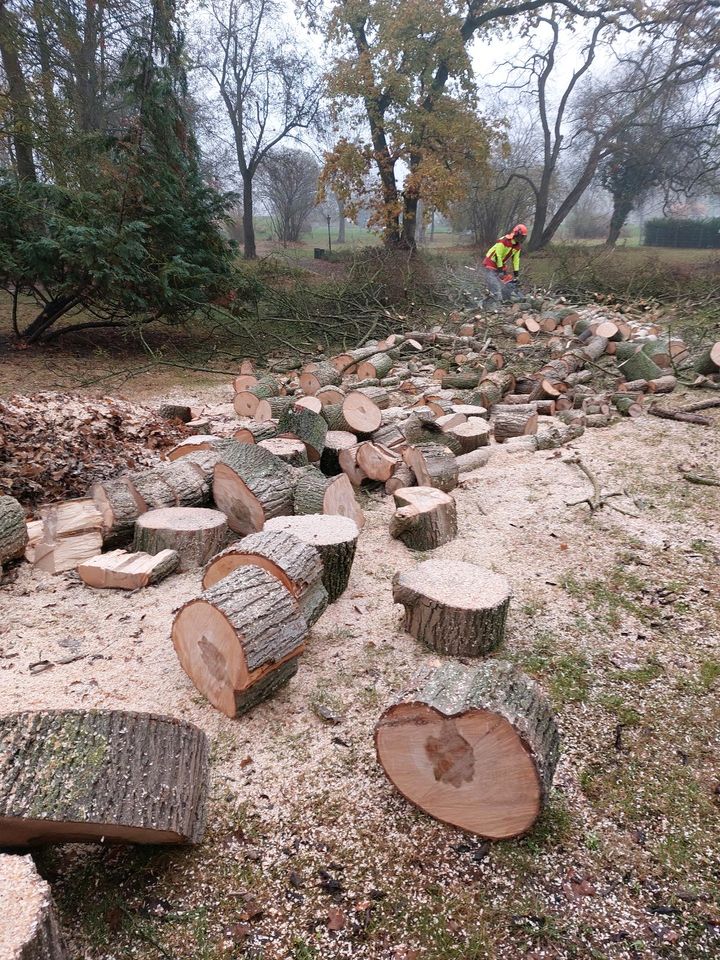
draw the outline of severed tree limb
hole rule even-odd
[[[702,410],[720,407],[720,399],[710,399],[708,400],[700,401],[681,408],[679,408],[680,412],[686,413],[690,413]]]
[[[563,459],[562,462],[571,465],[576,465],[581,472],[589,479],[593,489],[592,495],[570,502],[565,501],[567,506],[575,506],[587,503],[591,514],[605,506],[609,507],[624,515],[633,517],[638,515],[627,511],[608,501],[612,498],[626,495],[625,491],[602,492],[600,484],[596,476],[581,459],[579,453],[575,452],[569,456]]]
[[[693,473],[683,473],[682,476],[687,481],[694,484],[720,487],[720,479],[713,477],[701,475]]]
[[[669,408],[659,406],[658,404],[653,404],[647,409],[650,414],[660,418],[686,423],[690,423],[705,426],[710,426],[712,421],[706,417],[693,413],[686,412],[682,410],[673,410]]]

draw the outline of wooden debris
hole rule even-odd
[[[457,525],[456,504],[453,497],[437,489],[430,487],[418,486],[397,489],[393,495],[397,509],[391,519],[389,530],[391,536],[402,541],[409,549],[424,551],[434,549],[454,539],[457,534]]]
[[[241,535],[260,531],[269,518],[293,513],[293,489],[291,468],[262,447],[245,444],[234,443],[224,446],[220,459],[214,469],[212,491],[216,505],[227,517],[230,528]]]
[[[164,508],[147,512],[138,518],[135,526],[134,551],[156,555],[167,550],[175,551],[179,555],[181,571],[203,566],[225,545],[228,533],[227,517],[218,510],[199,508]]]
[[[277,517],[268,521],[265,530],[270,531],[288,531],[304,543],[317,548],[323,562],[323,581],[330,603],[334,602],[347,588],[359,534],[359,527],[348,517],[321,515],[314,516]]]
[[[88,586],[98,589],[113,589],[136,590],[160,581],[178,569],[181,559],[175,550],[165,549],[154,555],[142,552],[129,553],[124,550],[115,550],[85,560],[76,567],[80,577]]]

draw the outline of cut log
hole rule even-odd
[[[288,531],[265,531],[244,538],[213,557],[206,567],[202,582],[203,589],[207,590],[241,566],[254,565],[264,569],[279,581],[297,602],[308,625],[312,626],[327,608],[328,596],[322,582],[323,564],[318,551],[300,540]]]
[[[381,379],[388,376],[393,366],[393,359],[386,353],[378,353],[359,363],[356,371],[359,379],[372,378]]]
[[[720,371],[720,340],[705,350],[703,352],[695,363],[694,368],[695,372],[702,375],[710,375]]]
[[[180,558],[176,551],[169,548],[154,555],[142,552],[129,553],[124,550],[114,550],[89,559],[78,564],[77,571],[80,577],[88,586],[98,589],[113,589],[136,590],[160,581],[175,571],[180,566]]]
[[[385,482],[384,489],[386,494],[391,495],[403,488],[414,486],[416,483],[416,478],[411,468],[402,460],[396,463],[392,476]]]
[[[372,434],[372,441],[392,450],[396,453],[400,454],[407,445],[407,441],[401,427],[396,423],[392,423],[382,426]]]
[[[299,379],[300,387],[304,394],[312,396],[316,394],[321,388],[332,385],[339,385],[341,381],[341,374],[331,362],[323,362],[316,365],[314,370],[310,371],[305,370],[300,375]]]
[[[451,407],[452,412],[463,414],[467,418],[475,417],[487,419],[488,415],[488,411],[483,407],[476,404],[453,404]]]
[[[158,409],[158,416],[163,419],[170,420],[177,420],[181,422],[186,423],[192,420],[192,412],[190,406],[170,404],[163,404]]]
[[[479,405],[489,410],[496,404],[500,402],[504,395],[513,391],[515,384],[514,375],[502,369],[487,375],[479,385],[477,390],[468,398],[467,402]]]
[[[447,374],[441,379],[443,389],[456,390],[468,390],[477,387],[480,380],[480,373],[469,371],[465,373],[455,374]]]
[[[346,395],[341,404],[324,406],[323,414],[328,424],[329,429],[348,431],[360,436],[370,435],[379,427],[382,421],[382,411],[369,398],[356,391],[352,391]]]
[[[435,424],[443,433],[451,432],[454,427],[467,422],[467,417],[463,414],[452,412],[447,414],[438,415]]]
[[[113,710],[20,712],[0,717],[0,846],[16,847],[51,842],[74,842],[112,840],[157,844],[197,843],[203,835],[209,773],[207,736],[200,729],[184,721],[147,714]]]
[[[389,393],[385,388],[377,386],[359,387],[356,392],[361,393],[370,399],[379,409],[384,410],[389,408],[390,402]]]
[[[397,509],[390,521],[389,531],[391,536],[402,541],[409,549],[422,551],[434,549],[454,539],[457,534],[457,525],[456,504],[453,497],[437,489],[430,487],[419,486],[399,489],[393,494]]]
[[[392,450],[380,444],[369,441],[358,444],[356,459],[357,464],[368,478],[385,483],[390,478],[400,457]]]
[[[278,517],[267,522],[266,531],[288,531],[304,543],[317,548],[323,562],[323,581],[330,603],[334,602],[347,588],[359,534],[359,528],[350,518],[338,516],[321,515],[313,516]]]
[[[458,468],[455,456],[446,448],[437,444],[423,444],[407,448],[403,453],[403,458],[405,462],[412,470],[417,479],[418,485],[434,487],[448,493],[457,486],[458,478]]]
[[[320,462],[320,468],[326,476],[334,476],[343,471],[339,461],[339,455],[341,451],[356,446],[357,440],[354,434],[344,431],[340,431],[328,430],[325,439],[325,444]]]
[[[660,394],[670,393],[674,391],[677,385],[677,380],[675,376],[667,375],[657,379],[648,381],[648,392]]]
[[[339,451],[338,460],[342,471],[348,478],[353,487],[359,488],[363,483],[369,479],[362,470],[357,463],[357,454],[358,446],[356,443],[354,446],[343,449]]]
[[[421,414],[422,408],[418,408],[402,425],[401,429],[407,444],[413,445],[434,444],[445,446],[454,454],[460,454],[462,450],[460,441],[450,433],[445,433],[436,422],[432,414],[428,411],[428,416]]]
[[[74,569],[81,562],[96,555],[101,551],[103,543],[101,531],[97,529],[80,533],[51,542],[44,539],[37,543],[33,551],[33,564],[39,569],[52,574],[56,574]]]
[[[258,378],[251,373],[242,373],[234,378],[233,383],[233,388],[236,393],[248,390],[250,388],[258,384]]]
[[[16,559],[23,556],[29,539],[28,532],[23,509],[18,501],[10,496],[0,496],[0,570],[7,561]]]
[[[454,656],[482,656],[494,650],[502,643],[511,595],[510,587],[506,578],[473,564],[455,561],[428,560],[408,571],[396,574],[393,580],[393,599],[405,607],[405,630],[417,639],[439,653]]]
[[[488,446],[460,456],[456,458],[456,463],[460,474],[468,473],[486,465],[489,461],[492,455],[492,450]]]
[[[294,398],[294,406],[310,410],[316,413],[320,413],[323,405],[321,399],[317,396],[303,396]]]
[[[513,407],[497,412],[494,422],[494,435],[497,442],[502,443],[510,438],[535,434],[538,426],[538,413],[531,405]]]
[[[235,393],[233,400],[233,406],[238,416],[243,417],[253,417],[262,398],[247,390],[243,390]]]
[[[556,423],[546,426],[539,430],[535,437],[536,445],[536,449],[541,450],[555,449],[581,436],[584,432],[584,418],[582,423],[572,423],[568,424]]]
[[[258,446],[267,450],[284,462],[291,466],[303,466],[308,464],[308,453],[305,444],[300,440],[287,437],[277,437],[260,441]]]
[[[617,410],[623,414],[632,418],[635,418],[643,413],[643,408],[641,404],[637,402],[632,394],[621,394],[613,395],[612,401]]]
[[[40,877],[30,856],[0,854],[0,902],[3,906],[0,922],[0,957],[4,960],[66,960],[67,954],[64,949],[49,885]]]
[[[211,450],[215,448],[223,442],[222,438],[211,434],[198,434],[189,437],[166,453],[166,459],[170,461],[174,461],[192,453],[202,450]]]
[[[154,556],[166,550],[175,551],[179,557],[181,571],[205,565],[212,556],[224,547],[228,537],[227,520],[224,514],[217,510],[198,508],[182,508],[178,507],[153,510],[142,514],[136,522],[133,548],[137,552],[144,552]]]
[[[644,379],[649,381],[657,379],[663,376],[663,371],[650,358],[644,351],[640,350],[619,364],[618,368],[623,377],[627,380],[633,381],[639,379]]]
[[[230,528],[237,533],[246,534],[257,532],[262,529],[266,520],[274,516],[291,514],[293,510],[293,492],[291,468],[260,446],[234,443],[223,448],[222,457],[215,466],[213,480],[213,497],[217,506],[227,517]]]
[[[489,661],[475,667],[450,662],[437,669],[420,688],[409,692],[382,714],[374,730],[378,761],[392,784],[409,801],[438,820],[494,841],[522,835],[531,829],[547,801],[559,754],[559,734],[550,706],[536,685],[509,663]]]
[[[319,413],[303,408],[290,407],[280,418],[278,424],[278,436],[296,438],[305,444],[310,462],[315,462],[320,460],[323,450],[328,427],[326,420]]]
[[[286,396],[272,397],[265,399],[260,399],[253,414],[253,418],[255,422],[263,423],[281,418],[295,403],[294,398]]]
[[[358,505],[352,485],[348,477],[343,473],[331,478],[324,476],[321,471],[313,467],[296,470],[294,492],[294,511],[295,515],[323,514],[347,517],[355,522],[360,530],[364,524],[365,520],[363,512]]]
[[[233,439],[239,443],[258,444],[263,440],[271,439],[277,435],[277,428],[276,424],[270,421],[257,422],[255,421],[250,421],[234,431],[233,435]]]
[[[465,454],[471,452],[479,447],[488,445],[490,438],[490,428],[488,423],[483,419],[472,416],[469,420],[454,427],[450,432],[458,440],[460,447],[460,453]]]
[[[346,395],[344,390],[336,386],[328,386],[320,389],[315,396],[320,402],[322,407],[330,405],[336,405],[342,403]]]
[[[246,712],[273,694],[296,673],[308,626],[296,602],[279,580],[256,564],[239,567],[197,598],[184,605],[176,615],[172,628],[172,640],[181,665],[196,687],[215,707],[230,718]]]
[[[193,462],[184,457],[171,462],[162,464],[149,470],[128,474],[123,477],[136,501],[137,509],[140,514],[150,509],[160,509],[168,507],[200,507],[210,502],[210,480]]]

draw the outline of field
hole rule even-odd
[[[590,516],[586,507],[567,505],[588,493],[587,479],[557,452],[500,454],[456,491],[460,537],[432,554],[449,562],[472,561],[507,575],[515,592],[502,655],[540,682],[557,712],[564,747],[549,806],[529,836],[493,845],[444,826],[411,807],[392,788],[375,761],[372,730],[383,707],[418,676],[442,661],[405,634],[389,588],[393,574],[420,560],[387,534],[391,502],[377,493],[359,494],[367,518],[348,591],[314,626],[299,673],[277,696],[237,722],[218,714],[197,692],[176,661],[168,636],[174,609],[198,592],[197,573],[182,574],[130,597],[88,590],[71,576],[50,577],[22,564],[5,579],[0,597],[0,669],[3,709],[112,707],[169,714],[199,724],[212,741],[212,792],[206,841],[194,849],[65,846],[40,852],[37,864],[53,885],[72,960],[342,960],[710,960],[720,953],[720,488],[686,483],[678,465],[720,473],[720,411],[710,410],[710,428],[643,417],[586,433],[572,444],[607,489],[624,495]],[[109,336],[94,350],[80,337],[40,350],[13,350],[5,340],[0,395],[37,388],[120,395],[155,407],[161,398],[201,406],[230,401],[229,376],[153,364],[134,341]],[[151,343],[174,363],[192,355],[194,333],[167,344],[159,333]],[[673,251],[659,255],[669,271],[686,263]],[[28,665],[45,658],[57,665],[38,675]],[[323,721],[321,706],[337,716],[338,723]],[[705,398],[697,390],[673,403]],[[639,271],[649,262],[632,250]]]

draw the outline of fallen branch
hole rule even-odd
[[[654,404],[648,408],[648,412],[652,415],[661,418],[680,422],[706,426],[710,426],[712,421],[706,417],[703,417],[693,413],[685,412],[681,410],[674,410]]]
[[[608,502],[612,498],[626,495],[624,491],[618,491],[603,493],[599,481],[595,475],[580,458],[579,454],[575,452],[561,462],[570,465],[574,465],[590,480],[593,490],[592,495],[570,502],[566,501],[566,506],[576,506],[587,503],[592,514],[603,507],[608,506],[624,515],[633,517],[638,516]]]
[[[714,477],[710,477],[692,473],[683,473],[682,476],[687,481],[694,484],[710,486],[716,486],[720,487],[720,479]]]
[[[710,399],[702,401],[680,408],[678,408],[680,412],[689,413],[695,412],[700,410],[716,408],[720,407],[720,399]]]

